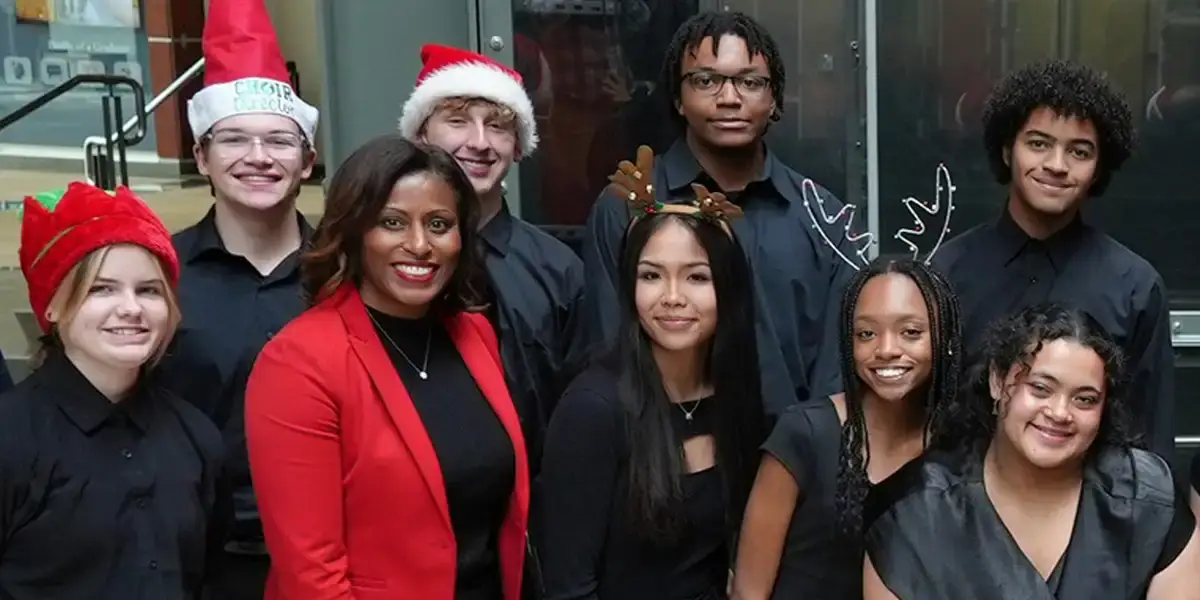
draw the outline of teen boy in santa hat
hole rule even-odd
[[[491,317],[501,340],[501,352],[512,395],[520,412],[533,473],[537,470],[541,437],[555,402],[580,365],[584,351],[579,320],[583,289],[583,262],[564,243],[508,212],[502,183],[514,162],[533,154],[538,142],[533,106],[518,72],[477,53],[439,45],[426,45],[421,52],[423,66],[413,92],[404,105],[398,128],[407,138],[437,146],[453,154],[475,187],[481,207],[481,233],[484,243],[486,269],[491,285]]]
[[[225,574],[215,588],[222,600],[261,599],[269,565],[250,481],[242,416],[245,381],[261,346],[305,307],[299,282],[299,254],[312,230],[295,208],[300,183],[311,175],[316,155],[313,145],[319,111],[299,98],[292,86],[264,0],[210,0],[204,33],[205,87],[188,102],[188,118],[196,141],[194,154],[199,172],[210,178],[215,204],[199,223],[175,235],[173,240],[181,262],[180,301],[184,318],[177,342],[163,369],[169,384],[208,413],[224,433],[229,453],[236,521],[226,544]]]

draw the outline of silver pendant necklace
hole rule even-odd
[[[686,421],[691,422],[693,421],[693,417],[698,408],[703,401],[703,398],[695,401],[690,411],[683,407],[685,403],[681,403],[677,404],[677,405],[684,414]]]
[[[428,376],[427,369],[430,351],[430,346],[432,334],[432,325],[429,327],[423,362],[421,368],[417,366],[391,337],[368,310],[368,316],[378,330],[390,344],[418,374],[422,380],[427,380]]]

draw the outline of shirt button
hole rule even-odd
[[[130,459],[133,457],[133,453],[128,449],[124,449],[122,452],[122,456],[126,459]]]
[[[142,509],[146,508],[148,502],[144,499],[139,499],[136,504],[138,508],[142,508]]]
[[[1036,277],[1031,277],[1029,281],[1030,281],[1031,284],[1035,284],[1039,281],[1038,280]]]
[[[148,565],[148,567],[152,570],[157,570],[158,566],[158,565],[157,561],[153,560],[151,560]]]

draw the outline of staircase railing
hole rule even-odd
[[[128,185],[128,175],[124,163],[126,146],[136,143],[146,136],[146,117],[144,89],[138,81],[126,76],[110,74],[80,74],[74,76],[10,113],[0,118],[0,132],[80,85],[97,84],[104,86],[105,93],[102,97],[102,108],[109,157],[115,152],[121,156],[120,174],[122,183]],[[123,98],[117,94],[117,88],[123,86],[128,87],[133,93],[134,116],[129,120],[132,136],[127,138],[123,131],[122,135],[112,135],[112,124],[114,120],[120,122],[123,117]],[[117,179],[111,163],[106,171],[109,176],[105,182],[111,184]],[[115,187],[108,184],[106,188]]]
[[[200,58],[145,105],[142,120],[131,118],[120,125],[119,131],[113,131],[106,116],[104,135],[87,137],[83,143],[84,165],[84,177],[92,184],[109,189],[113,186],[115,175],[114,170],[119,170],[122,185],[128,185],[127,165],[124,146],[140,142],[146,134],[144,123],[146,116],[154,113],[163,103],[204,70],[205,58]],[[119,160],[114,160],[114,149],[119,155]]]

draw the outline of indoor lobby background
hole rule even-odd
[[[673,30],[698,10],[743,10],[765,23],[779,42],[788,76],[783,120],[772,126],[769,143],[785,162],[859,208],[855,229],[875,232],[885,252],[904,249],[891,233],[913,223],[902,197],[934,202],[938,165],[945,165],[956,188],[952,234],[997,215],[1004,199],[988,172],[980,138],[979,112],[990,86],[1011,69],[1045,57],[1071,58],[1101,69],[1128,94],[1140,135],[1140,148],[1106,195],[1089,206],[1090,218],[1158,267],[1170,289],[1178,360],[1178,412],[1185,446],[1199,441],[1200,406],[1192,390],[1200,389],[1200,272],[1195,257],[1200,231],[1194,149],[1200,141],[1200,0],[368,0],[267,0],[287,60],[295,62],[302,96],[323,110],[318,142],[322,164],[330,171],[360,143],[393,128],[419,69],[419,48],[429,42],[471,47],[515,66],[524,76],[539,118],[543,144],[509,179],[510,203],[521,216],[573,241],[608,173],[642,142],[663,151],[673,136],[657,74]],[[193,0],[39,0],[83,15],[88,3],[133,5],[134,23],[79,24],[68,17],[49,23],[31,17],[38,0],[0,0],[0,115],[12,110],[82,68],[137,74],[152,97],[198,59],[204,9]],[[80,148],[84,137],[99,134],[100,113],[94,92],[71,93],[0,134],[0,169],[81,169]],[[190,146],[182,100],[196,89],[198,79],[154,113],[152,131],[131,155],[131,170],[136,176],[188,178]],[[933,230],[940,228],[940,216],[926,219]]]

